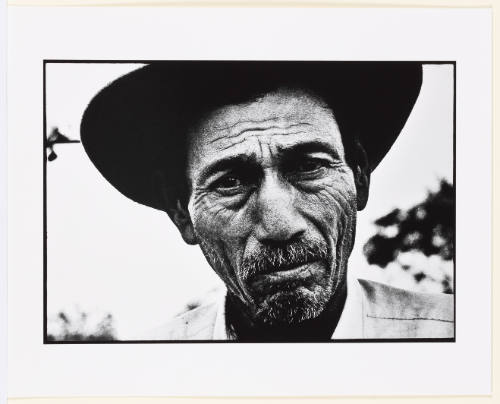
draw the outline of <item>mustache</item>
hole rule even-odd
[[[263,245],[257,250],[250,255],[244,258],[241,268],[245,280],[255,275],[268,273],[286,270],[290,268],[316,261],[325,261],[330,257],[328,246],[323,240],[306,240],[308,239],[294,242],[281,247]]]

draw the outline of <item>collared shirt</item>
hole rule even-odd
[[[362,279],[355,279],[348,283],[346,300],[343,311],[331,339],[395,339],[418,338],[454,338],[454,320],[453,299],[452,295],[438,294],[417,293]],[[225,292],[221,292],[214,301],[183,313],[164,326],[159,328],[146,339],[167,340],[235,340],[236,336],[227,325],[225,310]]]

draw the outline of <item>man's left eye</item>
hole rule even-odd
[[[330,166],[329,162],[321,159],[310,159],[304,160],[296,163],[291,171],[293,171],[299,174],[303,174],[314,173],[319,171]]]

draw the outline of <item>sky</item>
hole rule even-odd
[[[111,313],[114,317],[118,338],[133,338],[163,323],[184,307],[187,302],[222,284],[206,262],[198,247],[186,245],[166,214],[138,204],[124,197],[99,174],[86,155],[81,144],[55,145],[58,159],[47,163],[47,267],[48,317],[62,310],[71,311],[79,309],[96,315]],[[440,177],[453,181],[453,65],[425,65],[421,92],[413,110],[399,138],[372,175],[368,205],[358,216],[356,242],[349,263],[349,275],[387,281],[385,273],[368,266],[362,252],[363,245],[376,231],[372,221],[396,208],[408,208],[424,199],[429,191],[437,189]],[[65,64],[47,64],[46,73],[46,100],[47,134],[54,126],[71,139],[79,139],[79,127],[82,114],[90,99],[106,84],[127,72],[139,68],[138,64]]]

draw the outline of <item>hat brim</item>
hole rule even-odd
[[[393,144],[406,122],[420,91],[422,80],[422,65],[414,62],[300,62],[266,61],[262,62],[206,61],[168,61],[152,63],[116,80],[100,91],[88,105],[81,122],[81,141],[88,155],[101,174],[119,191],[136,202],[161,210],[163,205],[158,199],[153,178],[155,170],[161,167],[182,178],[186,129],[205,114],[221,106],[240,103],[280,88],[299,88],[319,96],[332,110],[343,136],[357,136],[367,153],[370,169],[374,170]]]

